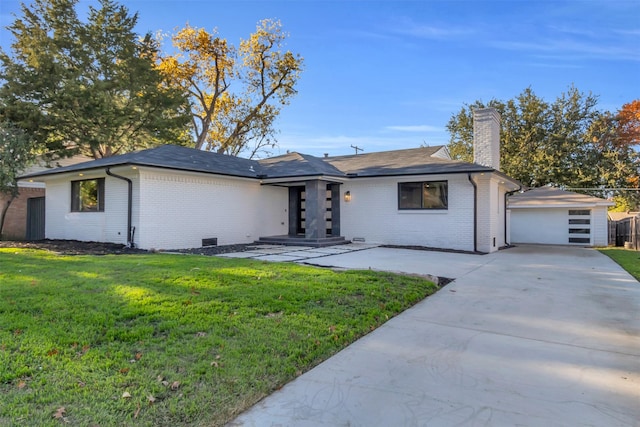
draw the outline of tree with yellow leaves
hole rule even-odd
[[[274,122],[283,106],[288,104],[291,97],[297,93],[295,87],[301,73],[303,60],[300,56],[289,51],[283,51],[283,45],[287,35],[282,30],[280,21],[267,20],[259,22],[254,33],[236,48],[218,35],[215,29],[210,33],[204,29],[186,26],[171,37],[176,54],[163,56],[159,59],[158,66],[172,86],[179,88],[189,94],[192,120],[192,129],[196,137],[195,148],[233,155],[243,154],[250,158],[276,144]]]

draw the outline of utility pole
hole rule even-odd
[[[365,150],[357,146],[351,145],[351,149],[352,147],[355,151],[355,154],[358,155],[358,151],[363,151]]]

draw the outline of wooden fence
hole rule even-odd
[[[626,218],[620,221],[610,222],[610,242],[613,243],[615,242],[615,246],[623,246],[631,249],[640,250],[640,217],[634,217],[630,218]]]

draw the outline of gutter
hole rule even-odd
[[[510,240],[507,235],[508,234],[507,219],[507,200],[508,196],[512,195],[522,190],[522,185],[519,185],[518,189],[509,192],[505,192],[504,197],[504,242],[506,247],[510,246],[511,244]]]
[[[477,184],[473,180],[471,174],[472,173],[468,173],[468,179],[469,181],[472,185],[474,189],[474,215],[473,213],[474,219],[474,233],[473,231],[474,237],[474,252],[477,252],[477,222],[478,224],[477,215]],[[506,208],[505,211],[506,213]]]
[[[127,247],[134,248],[132,222],[132,182],[130,179],[120,175],[115,174],[111,172],[110,167],[107,167],[105,170],[107,175],[126,181],[128,184],[128,198],[127,221]]]

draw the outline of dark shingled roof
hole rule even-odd
[[[265,176],[278,178],[324,175],[327,176],[345,176],[343,172],[319,158],[309,155],[302,154],[296,152],[285,155],[259,160],[259,163]]]
[[[285,155],[259,160],[251,160],[172,145],[165,145],[154,148],[77,164],[30,174],[20,177],[22,179],[126,165],[145,166],[222,175],[252,178],[292,178],[310,176],[345,177],[363,177],[480,172],[490,172],[494,169],[476,164],[445,159],[433,156],[442,146],[389,151],[345,156],[325,157],[321,158],[293,152]]]
[[[27,175],[20,178],[28,178],[62,173],[105,168],[111,166],[131,165],[157,167],[161,168],[245,177],[255,178],[260,173],[260,167],[257,161],[231,156],[217,154],[191,148],[173,145],[165,145],[154,148],[95,160]]]
[[[323,159],[339,170],[351,176],[355,174],[359,177],[387,176],[402,175],[473,172],[489,172],[494,169],[485,166],[435,157],[431,157],[442,147],[427,147],[343,156],[330,157]]]

